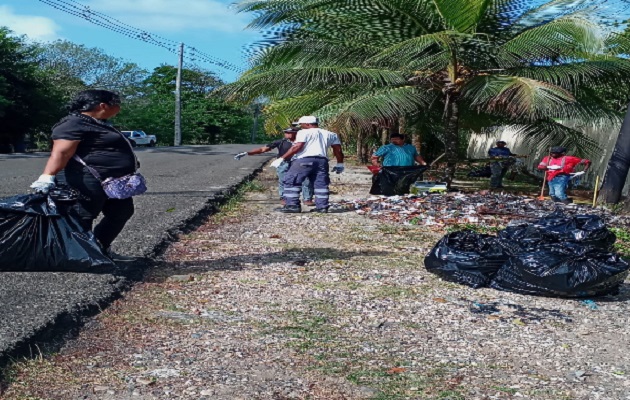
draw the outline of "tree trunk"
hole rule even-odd
[[[357,158],[360,163],[366,163],[367,161],[367,156],[365,151],[366,133],[364,130],[360,130],[357,134],[356,149],[357,154]]]
[[[446,101],[446,111],[444,140],[445,148],[445,156],[447,163],[447,167],[445,173],[445,178],[449,188],[451,185],[454,178],[458,156],[459,140],[459,115],[458,104],[454,94],[448,94]]]
[[[412,134],[411,137],[411,141],[412,145],[417,149],[418,154],[421,154],[421,144],[422,136],[418,129],[415,129]]]
[[[622,192],[630,167],[630,104],[619,134],[612,154],[607,166],[602,185],[598,198],[605,203],[618,203],[621,198]]]
[[[386,145],[388,143],[389,137],[389,129],[387,128],[383,128],[381,132],[381,141],[382,145]]]

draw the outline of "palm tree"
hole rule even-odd
[[[272,37],[252,60],[252,68],[226,89],[232,98],[251,99],[263,95],[270,99],[270,104],[265,110],[269,122],[283,122],[300,114],[317,113],[330,124],[358,129],[378,121],[394,120],[403,117],[420,122],[434,120],[437,114],[442,122],[438,134],[444,143],[450,178],[454,174],[461,129],[479,130],[508,125],[516,127],[538,145],[561,144],[571,146],[578,154],[596,150],[598,145],[573,126],[618,122],[620,115],[609,107],[596,88],[627,84],[630,79],[630,62],[619,55],[618,45],[603,28],[585,17],[584,1],[553,0],[532,9],[533,0],[246,0],[238,4],[240,11],[256,13],[250,27],[270,29]],[[573,13],[562,12],[570,2]]]

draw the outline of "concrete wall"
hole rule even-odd
[[[468,148],[468,158],[482,158],[487,157],[487,150],[492,147],[497,140],[504,140],[513,153],[521,155],[529,155],[528,159],[524,160],[530,171],[535,172],[537,165],[544,156],[546,156],[545,151],[541,151],[524,144],[522,138],[512,130],[506,128],[501,134],[492,136],[477,134],[471,136]],[[608,161],[612,153],[621,125],[609,129],[593,128],[583,129],[589,136],[597,141],[602,149],[602,151],[600,155],[591,159],[593,164],[586,176],[581,179],[581,184],[591,187],[593,187],[598,174],[601,180],[604,175]],[[630,178],[625,183],[623,194],[627,196],[630,189]]]

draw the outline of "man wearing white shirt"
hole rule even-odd
[[[287,213],[301,213],[300,194],[303,181],[308,178],[314,183],[315,207],[312,212],[327,213],[329,206],[329,187],[330,181],[327,151],[331,147],[338,164],[332,170],[339,174],[344,171],[344,157],[341,147],[341,143],[337,134],[320,128],[316,116],[304,116],[297,121],[301,128],[297,135],[295,141],[291,149],[272,163],[271,165],[277,168],[284,161],[292,160],[291,165],[284,177],[284,196],[286,203],[284,207],[275,210]]]

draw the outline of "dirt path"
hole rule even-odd
[[[425,255],[441,235],[425,231],[423,227],[386,224],[351,212],[336,214],[280,214],[270,211],[278,205],[273,172],[266,170],[239,204],[229,204],[206,224],[170,247],[160,266],[142,283],[96,318],[77,339],[70,342],[59,354],[15,365],[8,391],[1,397],[6,400],[69,399],[279,399],[379,399],[630,399],[630,348],[628,336],[629,292],[625,285],[619,297],[596,303],[522,296],[488,289],[475,290],[439,280],[421,267]],[[369,188],[369,175],[358,169],[336,178],[332,186],[336,199],[365,196]],[[485,305],[493,307],[493,312],[487,314]]]

